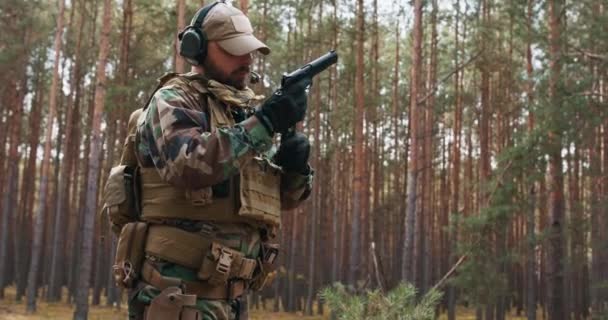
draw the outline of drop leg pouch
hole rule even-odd
[[[133,222],[125,224],[122,229],[118,241],[117,248],[113,268],[114,279],[117,286],[124,288],[133,288],[140,276],[142,266],[145,256],[145,246],[148,227],[147,223],[143,222]]]
[[[156,297],[152,301],[150,305],[146,310],[144,320],[200,320],[201,318],[200,312],[194,308],[196,305],[196,296],[192,295],[182,294],[182,290],[177,287],[167,287]]]

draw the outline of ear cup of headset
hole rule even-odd
[[[195,65],[199,65],[203,63],[205,58],[207,49],[206,38],[203,33],[199,32],[196,28],[192,26],[188,26],[185,30],[181,32],[179,36],[180,41],[180,55],[184,57],[190,64]]]
[[[183,31],[179,33],[178,37],[180,41],[180,55],[184,57],[191,65],[200,65],[204,62],[207,52],[207,38],[205,34],[202,30],[202,24],[209,11],[216,5],[222,1],[215,1],[199,10],[192,20],[191,24],[184,29]]]

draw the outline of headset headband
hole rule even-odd
[[[200,9],[199,10],[195,15],[191,22],[191,26],[197,28],[202,29],[202,24],[207,15],[212,8],[216,5],[220,3],[226,3],[223,1],[215,1],[215,2],[204,7]]]

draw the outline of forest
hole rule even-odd
[[[325,320],[332,311],[318,292],[338,282],[357,294],[374,290],[385,293],[407,281],[420,297],[431,290],[441,293],[432,318],[493,320],[510,319],[608,319],[608,2],[601,0],[229,0],[250,18],[257,37],[272,49],[270,56],[255,54],[253,68],[262,78],[252,89],[267,96],[280,86],[281,76],[335,48],[340,61],[315,78],[309,94],[307,116],[301,129],[313,144],[310,162],[316,173],[311,197],[297,209],[281,213],[279,273],[271,287],[249,296],[250,308],[303,316],[319,315]],[[179,0],[1,0],[0,5],[0,299],[0,317],[23,314],[36,315],[50,305],[68,304],[66,318],[86,319],[91,307],[126,310],[126,292],[117,288],[111,275],[117,239],[100,210],[101,194],[111,168],[120,160],[130,113],[144,105],[163,73],[190,71],[188,63],[177,54],[177,34],[206,1]]]

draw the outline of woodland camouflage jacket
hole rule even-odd
[[[274,150],[271,136],[255,116],[246,117],[242,108],[230,108],[237,125],[212,130],[207,99],[216,99],[206,88],[206,79],[202,78],[190,73],[187,79],[181,77],[170,80],[154,94],[139,120],[136,138],[136,153],[142,167],[156,167],[162,179],[175,186],[183,188],[196,189],[217,185],[227,180],[232,176],[239,173],[239,167],[246,161],[257,154],[271,154]],[[293,209],[310,194],[313,173],[306,175],[284,171],[281,178],[281,205],[283,209]]]

